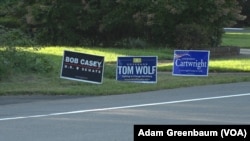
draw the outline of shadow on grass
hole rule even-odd
[[[52,64],[53,68],[52,70],[46,73],[15,71],[10,75],[8,79],[4,79],[0,81],[0,95],[18,94],[28,94],[69,95],[106,95],[115,94],[130,93],[156,90],[183,87],[199,85],[224,83],[233,82],[250,81],[250,75],[246,75],[241,73],[238,75],[227,74],[223,74],[217,73],[220,72],[250,72],[248,68],[247,71],[242,70],[242,67],[238,66],[237,68],[226,68],[223,66],[228,64],[222,61],[233,60],[238,60],[238,58],[223,59],[213,60],[211,61],[219,61],[217,65],[210,67],[210,72],[217,72],[212,74],[207,77],[202,78],[192,77],[174,77],[169,73],[158,73],[158,80],[157,84],[139,84],[123,82],[119,82],[115,80],[116,74],[116,62],[105,62],[104,71],[104,79],[103,84],[99,85],[92,84],[66,80],[60,78],[61,67],[62,63],[62,56],[57,54],[49,53],[50,54],[35,52],[28,52],[27,56],[28,55],[37,57],[41,57],[45,58],[49,60],[49,64]],[[163,66],[158,66],[158,71],[168,72],[172,72],[172,65],[168,65],[171,61],[163,62]],[[246,64],[250,64],[248,57],[245,61],[247,61]],[[244,61],[242,58],[240,61]],[[229,62],[231,64],[235,62]],[[164,65],[166,62],[167,66]],[[36,61],[32,62],[35,63]]]

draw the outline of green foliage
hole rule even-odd
[[[189,1],[179,0],[177,1],[173,0],[169,0],[167,3],[167,8],[172,14],[176,16],[176,21],[178,21],[176,25],[178,26],[181,24],[185,24],[187,25],[194,24],[202,26],[203,33],[199,33],[201,34],[206,33],[210,41],[204,40],[202,41],[206,41],[202,44],[207,44],[207,42],[210,47],[217,47],[220,45],[223,32],[223,28],[226,27],[234,25],[238,20],[243,20],[244,16],[240,14],[241,12],[241,8],[236,0],[227,1],[223,0],[211,0],[207,1],[201,0],[193,0]],[[174,34],[177,34],[176,31],[174,31]],[[172,46],[176,46],[176,41],[174,45]],[[175,29],[179,29],[177,26]]]
[[[53,69],[53,65],[51,61],[50,61],[46,58],[45,57],[30,53],[24,51],[24,47],[26,46],[30,47],[33,46],[33,49],[37,50],[40,48],[35,46],[35,42],[31,40],[31,39],[18,29],[9,29],[2,26],[0,26],[0,41],[1,45],[0,52],[0,79],[3,77],[7,77],[13,73],[18,72],[31,72],[46,73],[52,70]]]
[[[30,28],[33,33],[35,38],[39,43],[43,43],[56,44],[58,45],[63,44],[69,44],[67,45],[75,44],[73,45],[78,44],[81,40],[80,34],[78,34],[77,27],[78,22],[77,20],[78,16],[77,16],[80,5],[80,1],[77,3],[73,1],[60,0],[56,1],[50,1],[30,2],[26,2],[25,0],[24,4],[27,8],[26,19],[27,28]]]
[[[35,42],[32,40],[24,33],[19,29],[7,28],[3,26],[0,25],[0,46],[6,47],[9,49],[7,50],[12,50],[12,48],[15,48],[17,46],[22,46],[22,47],[26,46],[31,47],[31,46],[35,46]]]
[[[133,39],[129,38],[127,39],[123,39],[119,41],[117,41],[114,45],[114,46],[119,47],[134,48],[147,48],[149,46],[147,42],[143,40],[138,38],[137,39],[131,38]]]
[[[20,25],[17,19],[12,17],[3,17],[5,18],[0,18],[0,25],[2,25],[6,27],[10,27],[13,28],[18,27]]]
[[[19,0],[1,0],[0,7],[0,25],[3,26],[11,28],[20,28],[22,25],[23,17],[25,13],[25,9],[22,6],[18,1]]]
[[[250,5],[250,0],[238,0],[240,4],[240,5],[242,8],[242,14],[246,16],[246,19],[241,21],[238,21],[237,25],[235,26],[238,27],[250,27],[250,7],[249,9]]]
[[[27,52],[15,49],[10,50],[6,48],[4,48],[4,49],[0,51],[0,59],[1,63],[0,74],[0,80],[4,77],[8,77],[14,74],[19,72],[23,72],[32,73],[32,72],[39,73],[47,73],[51,72],[54,68],[52,67],[54,66],[52,61],[51,61],[45,57],[40,55],[28,53]]]
[[[23,31],[32,35],[37,42],[41,44],[60,45],[93,45],[114,46],[118,44],[128,45],[135,44],[140,47],[143,42],[151,44],[164,45],[175,47],[177,46],[175,36],[179,25],[188,25],[195,24],[201,26],[203,33],[200,34],[206,33],[209,40],[201,40],[196,42],[207,41],[201,44],[207,44],[212,47],[216,47],[220,45],[221,38],[223,33],[221,28],[228,26],[233,26],[236,22],[245,18],[241,13],[241,7],[238,3],[238,0],[232,0],[228,1],[222,0],[172,0],[145,0],[141,1],[119,0],[114,1],[106,0],[56,0],[52,1],[48,0],[35,1],[29,0],[21,0],[6,4],[0,8],[0,14],[4,13],[0,23],[4,24],[13,22],[17,19],[16,23],[20,24]],[[7,6],[9,10],[4,10]]]
[[[4,48],[4,50],[0,52],[0,59],[2,63],[1,66],[3,66],[3,70],[0,70],[4,73],[0,75],[5,75],[5,73],[7,73],[11,75],[11,73],[20,72],[29,72],[46,73],[50,72],[53,68],[53,63],[43,56],[26,52],[19,49],[14,48],[12,49]]]
[[[209,47],[210,43],[209,42],[208,34],[206,29],[200,25],[194,24],[181,24],[177,26],[176,25],[175,40],[176,48],[185,49],[200,49],[204,48]]]

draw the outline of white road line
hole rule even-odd
[[[46,117],[52,116],[65,115],[74,114],[83,113],[94,112],[103,111],[112,110],[123,109],[132,108],[141,107],[152,106],[161,105],[172,104],[188,102],[200,101],[207,100],[217,99],[228,98],[238,97],[245,96],[250,96],[250,93],[246,93],[244,94],[239,94],[231,95],[221,96],[211,97],[199,98],[191,99],[181,100],[171,101],[155,103],[142,104],[134,105],[123,106],[115,107],[104,108],[94,109],[83,110],[73,111],[65,112],[55,113],[40,115],[33,115],[29,116],[15,117],[4,118],[0,118],[0,121],[16,120],[21,119],[35,118]]]

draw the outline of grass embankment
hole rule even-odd
[[[83,48],[77,47],[73,48],[65,47],[46,47],[35,53],[38,53],[44,55],[54,63],[54,71],[47,74],[17,73],[13,74],[9,77],[0,81],[0,95],[13,94],[49,94],[60,95],[64,94],[69,95],[107,95],[116,94],[131,93],[164,89],[212,84],[229,83],[235,82],[250,81],[250,56],[236,56],[228,58],[212,59],[209,64],[210,74],[206,77],[187,77],[173,76],[171,75],[172,65],[173,50],[164,48],[160,49],[126,49],[104,48]],[[60,69],[62,61],[63,50],[69,50],[98,55],[105,56],[105,67],[103,84],[95,84],[65,80],[60,78]],[[118,56],[125,56],[123,55],[142,56],[158,56],[159,61],[158,64],[158,79],[156,84],[141,84],[125,82],[119,82],[115,80],[116,60]],[[250,47],[250,43],[245,44],[241,42],[249,42],[250,38],[248,34],[244,34],[244,37],[237,38],[242,34],[226,34],[223,39],[223,45]],[[237,40],[230,43],[230,40]],[[236,36],[235,38],[231,38],[232,36]],[[240,40],[244,38],[244,41]]]

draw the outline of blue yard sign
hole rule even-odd
[[[179,76],[208,76],[209,68],[209,63],[210,51],[204,50],[175,50],[174,53],[173,66],[172,75]]]
[[[121,81],[126,81],[142,83],[156,83],[157,81],[157,57],[153,56],[132,56],[128,57],[118,57],[117,62],[116,76],[116,80]]]

